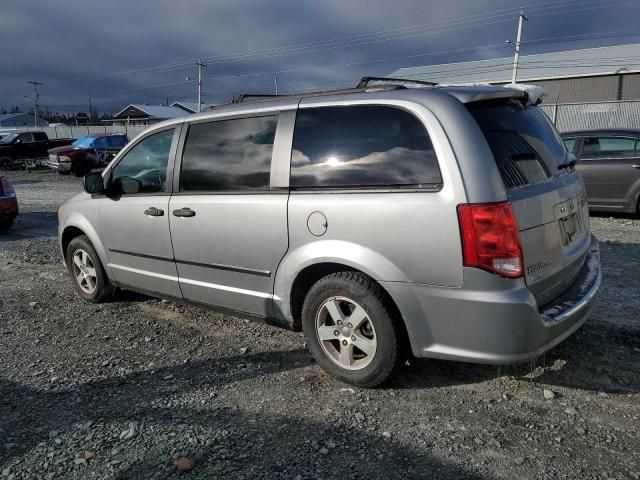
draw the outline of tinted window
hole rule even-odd
[[[563,139],[563,142],[567,151],[571,153],[573,153],[574,148],[576,140],[574,139],[576,138],[567,138]]]
[[[510,188],[541,182],[559,173],[557,166],[565,160],[567,152],[557,132],[545,115],[535,106],[524,107],[520,102],[469,104],[469,109],[483,132],[494,157],[505,187]]]
[[[47,135],[43,132],[34,132],[33,134],[35,141],[41,142],[39,141],[47,141],[48,139]]]
[[[20,143],[32,143],[33,141],[33,135],[30,133],[23,133],[19,135],[17,139],[18,141],[19,139]]]
[[[128,194],[161,192],[165,190],[167,164],[174,132],[172,129],[148,136],[134,146],[126,154],[113,169],[112,176],[112,183],[114,192]]]
[[[584,139],[582,154],[582,158],[619,157],[629,157],[634,156],[636,140],[634,138],[622,137],[588,137]]]
[[[114,136],[103,137],[106,138],[107,148],[120,148],[124,147],[127,142],[127,140],[126,136],[122,135],[112,135]]]
[[[327,107],[303,109],[297,112],[294,134],[291,164],[291,186],[299,188],[327,187],[332,188],[402,186],[431,186],[442,182],[434,150],[424,125],[413,115],[400,109],[380,106],[352,106],[348,107]]]
[[[184,150],[180,178],[180,191],[222,191],[245,190],[268,190],[270,185],[270,176],[271,158],[277,123],[277,116],[263,116],[265,117],[246,118],[195,124],[190,126]]]

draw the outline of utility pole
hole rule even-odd
[[[275,87],[275,95],[278,96],[278,81],[277,76],[274,77]]]
[[[524,10],[522,7],[518,19],[518,25],[517,36],[515,44],[515,50],[513,66],[511,83],[515,84],[517,79],[517,74],[518,66],[520,51],[522,31],[523,25],[523,21],[528,21],[528,18],[524,14]]]
[[[197,95],[198,107],[197,111],[200,112],[202,103],[201,98],[202,94],[201,90],[202,84],[202,68],[207,66],[207,64],[202,61],[202,59],[195,64],[198,66],[198,76]]]
[[[34,100],[34,126],[37,127],[38,125],[38,102],[39,96],[38,87],[44,85],[43,83],[35,81],[29,81],[26,83],[32,84],[34,87],[34,93],[35,91]]]
[[[88,98],[89,110],[89,119],[92,123],[93,119],[92,102],[92,96],[88,95],[87,98]]]

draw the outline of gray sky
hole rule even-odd
[[[27,80],[43,81],[40,102],[51,110],[70,112],[87,111],[88,94],[100,112],[115,112],[130,103],[163,103],[177,100],[196,101],[196,59],[202,57],[212,62],[205,71],[204,101],[208,103],[228,102],[234,93],[272,93],[277,74],[280,93],[353,85],[362,75],[386,75],[401,67],[511,56],[514,51],[504,41],[515,37],[517,10],[522,5],[529,17],[524,32],[523,54],[640,42],[640,0],[320,0],[312,1],[251,0],[3,0],[0,10],[0,108],[20,107],[31,108],[33,91]]]

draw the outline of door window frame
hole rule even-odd
[[[172,192],[176,196],[205,195],[258,195],[279,194],[288,189],[289,164],[293,134],[293,125],[295,121],[295,105],[267,110],[261,110],[254,113],[235,113],[185,122],[177,146],[177,152],[174,166]],[[269,189],[259,190],[232,190],[190,191],[180,191],[180,175],[187,137],[191,125],[244,119],[249,118],[270,117],[277,116],[277,124],[271,156]]]
[[[116,159],[105,170],[103,174],[103,179],[109,179],[109,184],[112,184],[112,176],[113,170],[128,154],[131,150],[150,136],[171,130],[174,130],[173,136],[167,163],[165,190],[161,192],[120,193],[115,196],[119,197],[145,196],[162,196],[171,195],[173,192],[172,188],[173,184],[174,167],[176,160],[177,149],[184,127],[185,123],[178,123],[147,132],[142,136],[127,144],[119,153]],[[105,197],[110,195],[99,194],[91,196]]]

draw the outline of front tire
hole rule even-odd
[[[102,303],[112,296],[114,288],[110,283],[97,254],[89,239],[84,234],[73,239],[68,246],[66,254],[66,264],[74,287],[80,297],[87,301],[94,303]]]
[[[399,362],[399,350],[401,330],[398,324],[393,318],[393,310],[379,286],[368,277],[358,272],[346,271],[327,275],[311,287],[304,301],[302,311],[302,326],[310,351],[320,366],[330,374],[345,382],[364,387],[374,387],[386,381],[393,373]]]

